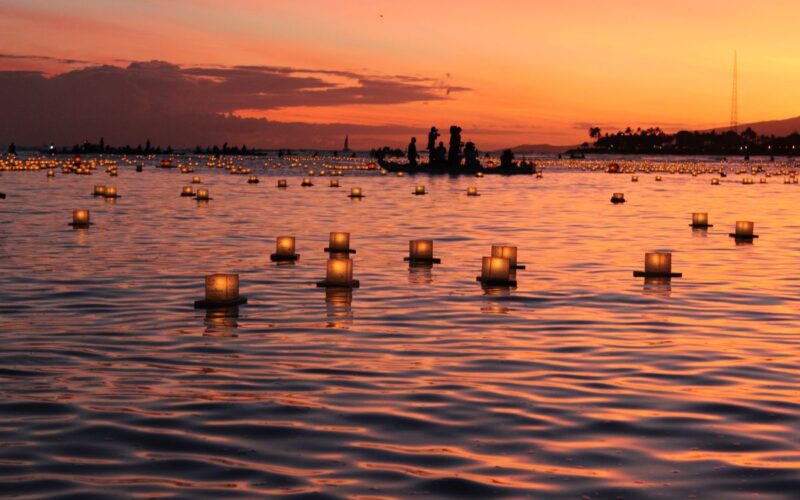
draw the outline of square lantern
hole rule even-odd
[[[517,259],[517,255],[518,251],[516,246],[502,245],[492,245],[491,250],[491,256],[505,258],[509,260],[511,269],[525,269],[525,265],[518,265]]]
[[[426,189],[424,185],[418,185],[415,187],[415,191],[412,193],[415,195],[423,195],[427,194],[426,191]]]
[[[295,253],[295,243],[296,245],[295,237],[291,236],[279,236],[276,240],[276,252],[271,255],[271,260],[275,262],[291,262],[299,260],[300,255]]]
[[[691,227],[696,228],[708,228],[713,226],[708,223],[708,213],[692,213],[692,220]]]
[[[638,271],[634,271],[633,275],[636,277],[649,277],[664,278],[681,277],[683,273],[672,273],[672,266],[671,253],[662,252],[645,253],[645,268],[644,272]]]
[[[257,176],[249,176],[248,181],[246,181],[250,184],[256,184],[260,182]]]
[[[360,285],[359,281],[353,279],[353,261],[348,258],[332,258],[327,261],[326,272],[326,279],[317,283],[317,287],[333,287],[354,288]]]
[[[662,181],[662,177],[659,175],[658,175],[655,177],[655,181],[658,182]]]
[[[467,196],[479,196],[478,190],[477,187],[471,186],[467,188]]]
[[[711,185],[720,185],[720,183],[719,179],[715,178],[714,177],[711,181]]]
[[[435,258],[433,256],[433,240],[425,239],[421,239],[417,240],[409,240],[409,256],[403,259],[413,264],[416,263],[441,263],[441,259]]]
[[[365,197],[360,187],[352,187],[349,196],[351,198],[361,198]]]
[[[106,191],[106,187],[103,185],[96,185],[94,186],[93,195],[96,196],[105,196]]]
[[[340,187],[339,180],[337,179],[331,179],[330,182],[329,186],[332,188],[336,188]]]
[[[329,237],[329,246],[324,249],[324,251],[332,253],[356,253],[355,250],[350,249],[350,233],[344,232],[330,232]]]
[[[220,273],[205,276],[205,299],[195,302],[195,308],[228,307],[246,303],[248,298],[239,295],[239,274],[224,274]]]
[[[196,197],[198,201],[206,201],[211,200],[209,191],[206,189],[198,189],[196,193]]]
[[[739,239],[746,240],[754,239],[760,237],[754,234],[754,222],[750,221],[737,221],[736,224],[734,233],[730,233],[729,236]]]
[[[118,195],[116,187],[112,186],[106,186],[104,196],[106,198],[117,198],[121,196],[119,195]]]
[[[286,179],[279,179],[277,182],[277,187],[280,188],[287,188],[287,183]]]
[[[639,180],[637,175],[633,175],[631,179],[632,182],[638,182],[638,180]]]
[[[200,184],[201,182],[201,178],[198,176],[194,176],[192,179],[192,183],[195,184]]]
[[[304,178],[300,185],[303,187],[308,187],[313,186],[313,184],[310,178]]]
[[[90,214],[89,210],[81,209],[73,210],[73,222],[68,224],[74,228],[87,228],[93,224],[90,221]]]
[[[613,193],[611,199],[611,203],[616,204],[625,203],[626,201],[624,195],[624,193],[616,192],[618,193]]]
[[[482,264],[481,275],[476,278],[476,280],[488,285],[512,286],[516,286],[516,281],[511,279],[511,268],[509,259],[500,257],[494,257],[491,256],[482,258]]]
[[[191,197],[195,196],[194,189],[190,186],[184,186],[182,187],[181,196],[184,197]]]

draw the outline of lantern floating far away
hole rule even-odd
[[[426,189],[424,185],[419,185],[415,186],[415,189],[412,194],[417,195],[425,195],[427,194]]]
[[[96,196],[105,196],[106,188],[104,185],[96,185],[94,186],[93,195]]]
[[[631,182],[638,182],[638,180],[639,180],[637,175],[633,175],[631,179]]]
[[[211,200],[209,190],[205,189],[198,189],[196,193],[196,199],[199,201],[207,201]]]
[[[205,300],[194,301],[194,308],[208,308],[229,307],[247,303],[247,298],[239,295],[239,274],[214,274],[205,276]]]
[[[616,204],[625,203],[626,201],[624,195],[624,193],[613,193],[611,199],[611,203]]]
[[[287,183],[286,179],[279,179],[277,182],[277,187],[280,188],[287,188]]]
[[[181,196],[184,197],[194,197],[195,195],[193,188],[190,186],[184,186],[183,188],[182,186]]]
[[[715,178],[714,177],[711,181],[711,185],[720,185],[720,183],[719,179]]]
[[[511,269],[525,269],[525,265],[519,265],[517,259],[517,253],[518,251],[516,246],[504,245],[492,245],[491,250],[491,256],[505,258],[509,260]]]
[[[751,240],[760,236],[754,234],[754,222],[750,221],[736,221],[735,232],[733,233],[729,233],[729,236],[735,238],[739,240]]]
[[[682,277],[682,273],[672,273],[671,253],[663,252],[645,253],[645,271],[633,271],[633,277],[658,278],[665,278]]]
[[[475,175],[475,177],[480,178],[482,178],[484,175],[484,173],[480,171],[478,171]]]
[[[467,188],[467,196],[480,196],[478,192],[478,191],[477,187],[471,186]]]
[[[249,176],[248,181],[246,181],[250,184],[256,184],[260,182],[257,176]]]
[[[409,256],[403,259],[411,264],[426,264],[441,263],[441,259],[433,257],[433,240],[425,239],[421,239],[417,240],[409,240]]]
[[[356,288],[360,286],[360,282],[353,279],[353,261],[348,258],[332,258],[327,261],[326,272],[326,276],[324,280],[317,283],[317,287],[336,288]]]
[[[353,187],[350,192],[349,197],[354,199],[358,198],[358,199],[366,197],[365,196],[360,187]]]
[[[192,179],[192,183],[195,184],[200,184],[201,182],[201,178],[198,176],[194,176]]]
[[[106,186],[104,194],[105,199],[106,198],[117,198],[121,197],[117,192],[117,191],[116,187],[112,186]]]
[[[662,177],[659,175],[658,175],[655,177],[655,181],[658,182],[662,181]]]
[[[296,244],[295,237],[291,236],[279,236],[276,240],[276,252],[270,255],[270,257],[273,262],[293,262],[299,260],[300,255],[295,253],[295,246]]]
[[[329,239],[329,246],[323,249],[325,252],[334,253],[351,253],[355,255],[356,251],[350,248],[350,233],[344,232],[330,232]]]
[[[340,184],[338,179],[331,179],[330,182],[329,187],[333,188],[337,188],[340,187]]]
[[[692,223],[689,225],[693,228],[698,228],[702,229],[712,227],[714,226],[708,223],[708,213],[692,213]]]
[[[75,228],[87,228],[92,225],[93,225],[90,221],[90,214],[89,210],[77,209],[73,211],[73,221],[69,225]]]
[[[303,187],[309,187],[313,186],[313,184],[310,178],[304,178],[300,185]]]
[[[516,280],[511,279],[511,268],[509,259],[500,257],[494,257],[490,256],[482,258],[482,264],[481,275],[475,278],[476,280],[486,285],[505,286],[517,286]]]

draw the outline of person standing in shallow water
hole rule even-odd
[[[442,141],[440,141],[438,146],[435,149],[434,160],[442,162],[446,160],[447,152],[447,150],[444,145]]]
[[[436,140],[440,135],[440,134],[437,128],[434,125],[430,130],[428,137],[428,142],[427,147],[429,154],[429,162],[433,161],[436,157]]]
[[[464,152],[465,166],[470,167],[474,167],[479,166],[478,157],[478,152],[474,143],[472,142],[467,142],[464,148]]]
[[[461,156],[461,133],[462,129],[459,127],[454,125],[450,127],[450,137],[448,157],[448,162],[457,166],[460,162]]]
[[[416,137],[412,137],[410,142],[408,146],[407,157],[408,155],[408,161],[410,165],[415,166],[417,165],[417,161],[418,155],[416,147]]]

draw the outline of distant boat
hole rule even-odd
[[[585,159],[585,155],[583,153],[577,152],[574,152],[570,153],[570,158],[573,159]]]
[[[416,165],[411,165],[407,163],[390,162],[385,160],[379,160],[379,165],[388,172],[401,172],[411,174],[466,175],[474,175],[480,173],[484,174],[505,175],[533,175],[537,170],[532,162],[523,167],[515,165],[511,167],[484,167],[480,165],[475,166],[455,165],[445,161],[436,161],[429,163],[423,163]]]

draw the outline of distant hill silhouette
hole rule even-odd
[[[749,127],[755,132],[760,135],[774,135],[779,137],[783,137],[791,134],[795,132],[800,132],[800,116],[786,119],[764,121],[745,124],[740,124],[737,129],[741,132]],[[721,127],[723,128],[709,129],[705,131],[715,130],[721,132],[731,130],[731,127]]]

